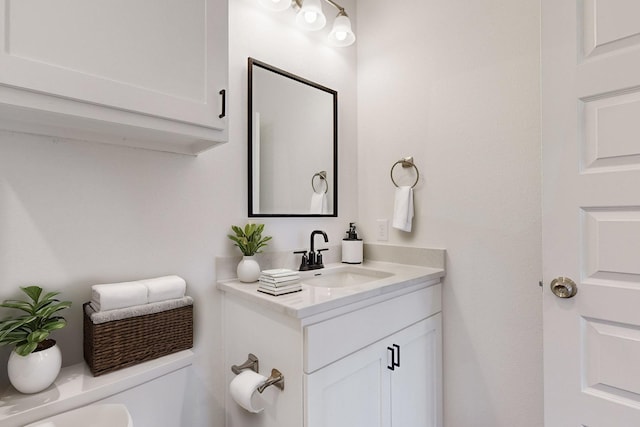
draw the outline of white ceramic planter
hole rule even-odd
[[[45,389],[51,385],[55,380],[60,372],[62,360],[61,353],[59,348],[56,344],[49,348],[23,356],[18,355],[15,350],[11,352],[8,363],[8,374],[10,382],[19,392],[27,394],[36,393]]]
[[[260,267],[254,256],[244,256],[240,262],[237,267],[237,274],[238,278],[241,282],[250,283],[255,282],[259,279],[261,272]]]

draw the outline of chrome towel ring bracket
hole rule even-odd
[[[394,179],[393,175],[393,171],[395,167],[399,164],[401,164],[403,168],[407,168],[412,167],[415,169],[416,175],[416,179],[411,188],[415,187],[419,180],[420,174],[418,169],[414,162],[413,157],[406,157],[399,160],[394,163],[391,168],[390,172],[390,176],[393,183],[395,187],[399,187],[399,186]]]
[[[321,171],[313,175],[311,182],[313,190],[316,194],[317,193],[319,192],[316,190],[314,181],[316,177],[318,177],[322,183],[323,181],[325,185],[325,189],[324,193],[326,194],[328,191],[328,187],[327,172],[325,171]]]

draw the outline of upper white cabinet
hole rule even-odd
[[[225,101],[228,69],[228,6],[226,0],[93,0],[0,0],[0,128],[25,132],[90,140],[179,153],[196,154],[226,139]]]

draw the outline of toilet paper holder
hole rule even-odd
[[[261,385],[257,389],[259,393],[263,393],[266,388],[273,385],[281,390],[284,390],[284,376],[278,369],[272,369],[270,377]],[[258,357],[249,352],[247,360],[243,363],[239,365],[232,365],[231,369],[233,373],[237,375],[241,373],[244,369],[250,369],[259,374],[259,361]]]
[[[261,393],[268,387],[273,385],[281,390],[284,390],[284,377],[280,371],[274,368],[273,368],[270,376],[262,385],[257,388],[258,392]]]
[[[253,354],[249,352],[247,361],[246,361],[240,365],[232,365],[231,369],[233,373],[237,375],[241,373],[244,369],[250,369],[259,374],[259,359]]]

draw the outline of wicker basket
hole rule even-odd
[[[160,312],[97,324],[93,323],[84,309],[84,358],[94,376],[100,375],[193,347],[193,305],[181,307]]]

